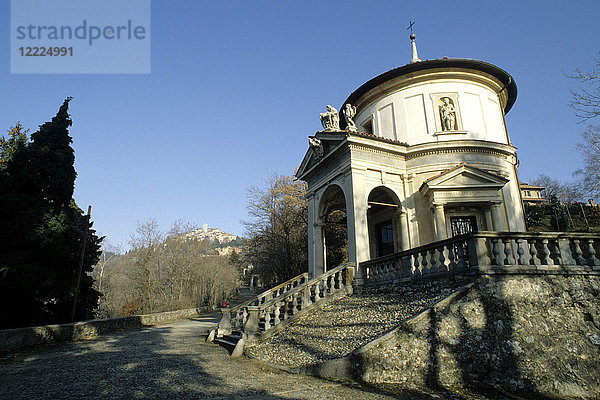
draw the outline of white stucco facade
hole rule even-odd
[[[495,66],[475,60],[444,59],[413,63],[393,70],[374,78],[352,93],[345,103],[357,106],[355,119],[359,132],[344,130],[345,122],[337,132],[317,132],[296,176],[308,183],[309,229],[309,272],[316,276],[327,268],[325,237],[323,227],[330,211],[338,209],[347,211],[348,261],[359,262],[389,253],[413,248],[469,230],[525,231],[523,210],[518,183],[516,150],[510,143],[503,116],[516,100],[516,86],[510,75]]]

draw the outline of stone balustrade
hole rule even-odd
[[[476,232],[433,243],[361,263],[359,266],[366,285],[381,285],[421,277],[460,273],[475,273],[483,271],[508,273],[517,271],[542,272],[549,272],[568,269],[572,271],[600,270],[600,234],[582,233],[533,233],[511,232]]]
[[[285,325],[294,317],[307,310],[330,300],[352,293],[352,284],[354,277],[354,263],[346,263],[308,281],[308,274],[301,275],[289,281],[270,290],[267,296],[261,295],[244,304],[231,309],[221,309],[223,315],[219,325],[217,336],[231,333],[232,329],[242,330],[245,335],[245,342],[249,343],[268,336]]]
[[[242,329],[248,318],[248,306],[259,306],[276,298],[284,294],[290,290],[297,287],[308,280],[308,273],[303,273],[289,280],[259,294],[251,299],[232,308],[222,308],[221,310],[223,315],[219,327],[218,335],[231,333],[231,329]]]

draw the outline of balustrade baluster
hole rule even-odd
[[[448,272],[448,268],[446,265],[446,261],[448,258],[448,248],[445,246],[441,246],[443,247],[438,247],[437,251],[438,253],[438,269],[437,267],[438,272]]]
[[[283,316],[283,321],[287,320],[291,311],[294,306],[294,295],[289,295],[284,299]]]
[[[580,245],[580,241],[579,239],[575,239],[573,240],[574,246],[574,252],[577,265],[578,265],[582,266],[586,264],[586,260],[583,257],[583,252],[581,249]]]
[[[429,274],[430,272],[428,267],[428,263],[427,258],[428,252],[425,250],[419,253],[421,253],[421,259],[420,257],[421,263],[421,274],[424,275]]]
[[[529,265],[530,263],[531,257],[529,253],[529,248],[527,240],[520,239],[516,239],[517,247],[517,253],[518,257],[517,260],[518,265]]]
[[[292,306],[290,310],[291,317],[297,313],[298,309],[298,304],[300,297],[301,293],[299,292],[297,292],[292,295]]]
[[[410,255],[406,255],[401,258],[401,276],[404,277],[408,277],[412,275],[412,268],[411,257]]]
[[[301,295],[301,299],[300,310],[304,309],[312,304],[311,295],[311,286],[307,286],[302,290]]]
[[[420,253],[415,253],[417,254],[413,254],[412,256],[414,260],[413,265],[414,266],[413,275],[418,276],[422,275],[422,272],[420,268]]]
[[[264,330],[266,331],[270,329],[272,325],[271,324],[271,316],[272,306],[271,306],[264,308]]]
[[[554,263],[550,255],[551,254],[550,250],[548,246],[548,239],[542,239],[542,264],[547,265],[554,265]]]
[[[504,262],[503,257],[499,256],[504,253],[500,251],[500,244],[501,242],[499,238],[491,238],[492,246],[493,261],[495,265],[502,266],[504,265]]]
[[[588,239],[588,265],[591,266],[596,266],[600,265],[600,260],[595,256],[596,252],[593,245],[594,244],[594,240],[592,239]]]
[[[559,242],[553,240],[551,246],[552,251],[551,252],[554,257],[555,264],[558,265],[564,265],[563,261],[564,261],[562,257],[561,258],[561,253],[559,245]]]
[[[437,254],[437,248],[433,248],[428,251],[429,255],[429,273],[436,273],[438,269]]]
[[[511,239],[505,238],[506,239],[502,239],[502,240],[504,247],[504,252],[505,256],[504,263],[506,265],[515,265],[515,260],[513,255],[512,246],[513,242]]]
[[[448,271],[452,272],[453,271],[457,268],[456,258],[455,249],[455,245],[448,245],[447,248],[448,266]]]
[[[389,260],[385,262],[386,266],[386,269],[384,278],[386,282],[389,282],[393,280],[393,260]]]
[[[529,241],[531,258],[530,264],[535,265],[541,265],[541,261],[539,257],[538,256],[539,253],[537,249],[538,240],[534,239],[530,239]]]
[[[277,302],[274,304],[273,315],[274,315],[273,322],[273,326],[275,326],[279,324],[280,322],[280,317],[279,319],[280,314],[280,310],[281,308],[282,302]]]

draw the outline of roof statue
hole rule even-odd
[[[340,131],[339,122],[339,116],[338,111],[333,107],[327,104],[327,112],[323,113],[320,113],[320,118],[323,128],[327,131]]]
[[[346,125],[346,129],[349,131],[356,132],[357,128],[355,123],[353,119],[355,116],[357,111],[356,106],[352,106],[350,103],[346,103],[345,106],[344,110],[344,114]]]

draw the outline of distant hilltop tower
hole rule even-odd
[[[309,272],[316,276],[332,265],[327,265],[327,244],[324,227],[333,211],[340,210],[346,212],[348,259],[355,263],[476,230],[503,231],[525,231],[524,215],[517,178],[517,155],[507,133],[504,117],[515,103],[518,88],[511,76],[497,66],[478,60],[449,58],[422,61],[418,58],[415,35],[410,33],[412,58],[409,63],[373,78],[354,91],[340,107],[340,113],[331,105],[321,116],[322,130],[309,138],[309,148],[295,176],[308,183]]]

